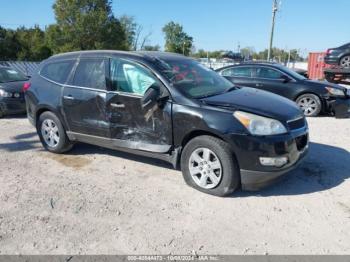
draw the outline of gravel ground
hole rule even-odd
[[[24,117],[0,119],[0,254],[171,254],[268,254],[350,254],[350,120],[339,120],[327,117],[309,119],[312,141],[309,155],[299,169],[289,174],[285,180],[260,192],[238,192],[229,198],[218,198],[198,192],[185,185],[181,173],[174,170],[166,163],[87,145],[79,144],[67,155],[56,155],[43,151],[34,129]]]

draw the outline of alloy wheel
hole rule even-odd
[[[343,67],[348,67],[346,68],[350,67],[350,56],[347,56],[343,57],[340,61],[340,65]]]
[[[48,146],[53,148],[57,146],[59,144],[60,138],[59,131],[58,127],[54,121],[50,119],[46,119],[42,122],[41,131],[42,135],[45,142]]]
[[[299,107],[303,110],[304,114],[307,116],[313,115],[317,110],[318,104],[317,106],[317,102],[314,98],[310,97],[303,97],[298,103]]]
[[[212,189],[219,185],[221,181],[222,177],[222,166],[220,160],[214,152],[207,148],[199,148],[192,152],[189,161],[189,170],[192,178],[197,185],[202,188],[207,189]]]

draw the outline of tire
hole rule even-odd
[[[199,136],[189,141],[186,146],[185,146],[181,156],[181,168],[185,182],[190,186],[202,192],[213,195],[222,197],[227,196],[234,192],[240,186],[240,175],[237,161],[229,145],[225,142],[217,138],[210,136]],[[204,151],[209,153],[209,158],[204,155]],[[220,164],[220,169],[216,167]],[[201,186],[201,181],[205,181]],[[202,171],[198,170],[202,167]]]
[[[315,117],[319,115],[322,110],[322,103],[320,99],[317,95],[311,94],[307,93],[309,94],[304,94],[300,96],[296,99],[296,102],[298,105],[303,111],[305,116],[310,117]]]
[[[40,115],[37,124],[37,132],[39,136],[41,142],[44,148],[49,151],[53,153],[57,153],[58,154],[66,152],[72,149],[73,145],[69,140],[67,136],[64,128],[61,122],[57,116],[53,112],[46,111]]]
[[[339,66],[346,68],[349,68],[350,66],[350,55],[347,55],[343,57],[339,60]]]

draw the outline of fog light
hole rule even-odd
[[[288,158],[286,157],[277,157],[273,158],[267,157],[260,157],[260,161],[261,165],[266,166],[282,167],[288,163]]]

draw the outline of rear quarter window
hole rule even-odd
[[[74,64],[74,60],[68,60],[70,61],[65,61],[55,62],[44,65],[44,66],[40,72],[40,75],[50,80],[63,84],[67,81],[68,76],[70,73]]]

